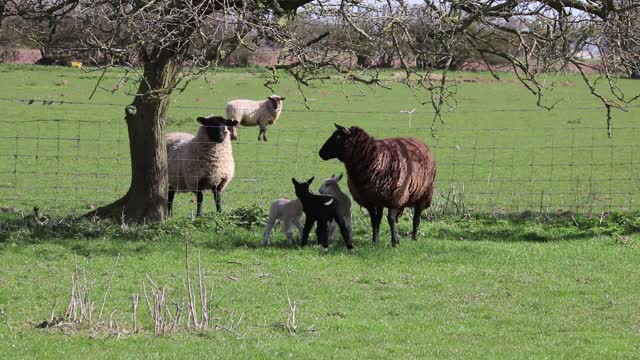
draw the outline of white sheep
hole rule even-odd
[[[173,200],[176,192],[195,192],[197,196],[197,216],[202,216],[203,191],[211,189],[214,195],[217,210],[222,211],[221,193],[234,177],[235,167],[230,139],[230,132],[227,127],[234,127],[239,123],[234,120],[229,120],[219,116],[210,116],[208,117],[200,117],[196,120],[202,125],[195,136],[188,133],[170,133],[166,135],[166,141],[168,160],[168,177],[169,183],[168,206],[168,215],[172,214]]]
[[[238,121],[241,126],[260,126],[260,131],[258,137],[258,141],[262,140],[267,141],[266,133],[267,131],[267,125],[274,125],[277,121],[283,108],[283,101],[286,99],[277,95],[271,95],[265,100],[253,100],[241,99],[229,101],[225,107],[227,118]]]
[[[290,200],[281,198],[283,199],[278,199],[273,202],[270,207],[269,216],[265,228],[263,245],[268,245],[269,243],[271,231],[277,220],[283,221],[283,229],[287,238],[287,245],[293,245],[293,226],[295,225],[300,233],[302,232],[302,227],[300,220],[303,211],[302,204],[299,199]]]
[[[347,228],[351,233],[352,229],[352,225],[351,202],[350,198],[343,192],[341,190],[338,184],[338,182],[342,179],[343,175],[342,173],[338,176],[333,175],[324,181],[319,190],[319,194],[330,195],[335,199],[339,215],[342,217]],[[329,239],[333,239],[333,235],[336,227],[335,221],[331,223],[329,230]]]

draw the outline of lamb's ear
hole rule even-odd
[[[295,185],[299,185],[301,183],[297,182],[298,181],[294,178],[291,178],[293,184]]]
[[[343,175],[343,173],[339,173],[341,174],[336,178],[336,182],[338,182],[342,179]]]
[[[235,120],[231,120],[227,119],[226,121],[225,119],[225,125],[228,126],[237,126],[239,122]]]
[[[305,182],[310,185],[313,181],[315,177],[312,177]]]
[[[280,97],[280,101],[284,101],[286,98],[284,97]]]

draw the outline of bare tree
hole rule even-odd
[[[581,72],[586,88],[603,103],[610,137],[613,109],[623,110],[639,96],[624,94],[616,84],[619,74],[629,73],[630,59],[636,59],[639,34],[636,18],[640,3],[633,1],[549,0],[533,1],[509,0],[427,0],[411,6],[403,0],[151,0],[6,0],[0,18],[11,18],[12,29],[42,44],[52,43],[60,26],[71,20],[83,29],[73,41],[79,49],[91,49],[103,72],[111,66],[125,66],[128,76],[138,76],[139,87],[125,113],[129,133],[133,180],[125,197],[89,214],[135,222],[164,220],[167,184],[164,130],[169,98],[173,92],[182,90],[191,80],[207,74],[207,68],[218,65],[239,48],[254,50],[262,44],[269,44],[281,50],[277,65],[272,67],[272,77],[264,85],[270,87],[277,83],[283,71],[295,78],[304,98],[304,87],[313,81],[338,76],[363,86],[378,86],[389,88],[396,83],[411,89],[417,101],[434,109],[434,127],[445,111],[456,106],[456,84],[448,81],[459,60],[470,54],[483,60],[495,77],[500,75],[491,68],[496,59],[509,65],[520,81],[536,97],[538,106],[551,110],[559,100],[545,97],[554,77],[572,67]],[[399,61],[405,74],[404,79],[386,80],[371,63],[358,58],[364,55],[384,62]],[[595,59],[586,59],[581,55],[587,50],[596,53]],[[426,67],[413,67],[416,56]],[[609,85],[604,89],[596,84],[603,79]],[[141,63],[141,70],[134,66],[134,59]]]

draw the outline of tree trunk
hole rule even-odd
[[[170,93],[174,86],[178,69],[171,52],[161,50],[153,53],[152,60],[145,59],[144,75],[138,90],[138,94],[131,105],[127,107],[125,117],[128,129],[131,158],[131,183],[128,192],[121,198],[113,203],[97,209],[84,217],[92,217],[107,218],[121,222],[132,223],[159,222],[166,218],[168,181],[167,172],[167,158],[165,138],[165,123]]]

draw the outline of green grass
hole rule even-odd
[[[566,99],[555,112],[536,111],[531,97],[508,75],[500,82],[489,81],[486,74],[462,74],[458,90],[460,107],[447,115],[435,138],[430,137],[431,113],[421,106],[414,115],[412,129],[399,111],[417,107],[406,88],[389,91],[365,89],[367,96],[355,96],[356,88],[333,81],[307,89],[314,112],[306,111],[291,80],[281,80],[276,92],[288,98],[280,122],[269,130],[270,142],[258,145],[256,128],[242,129],[234,150],[238,174],[225,195],[226,214],[214,214],[211,196],[206,196],[205,217],[191,223],[192,196],[180,194],[176,217],[163,224],[124,228],[113,224],[85,222],[59,216],[83,213],[88,204],[105,204],[125,192],[129,181],[128,146],[122,111],[131,98],[122,92],[97,91],[93,102],[119,105],[43,105],[1,101],[4,116],[0,120],[0,205],[26,213],[36,204],[56,223],[38,228],[23,214],[0,214],[0,358],[285,358],[633,358],[640,352],[640,269],[640,216],[635,212],[614,213],[600,218],[601,209],[638,210],[637,109],[615,115],[614,140],[606,139],[603,110],[577,109],[598,106],[571,75],[552,95]],[[349,254],[338,240],[325,255],[315,248],[285,247],[282,231],[276,229],[270,247],[259,247],[266,204],[277,197],[293,197],[290,176],[323,178],[343,170],[341,163],[320,161],[316,153],[335,123],[362,126],[376,136],[418,135],[433,147],[439,166],[435,221],[423,221],[418,242],[407,240],[411,227],[408,213],[400,221],[401,246],[392,249],[385,221],[379,244],[370,244],[370,222],[354,208],[354,252]],[[57,314],[64,312],[75,262],[88,273],[92,299],[99,307],[118,255],[119,260],[104,311],[118,310],[115,317],[119,325],[130,330],[130,295],[140,294],[147,275],[167,288],[177,302],[184,302],[184,242],[191,240],[191,267],[199,251],[207,284],[214,287],[214,317],[242,320],[235,334],[225,331],[182,332],[154,338],[145,304],[140,305],[141,334],[121,338],[86,327],[74,330],[38,329],[33,326],[49,318],[55,297]],[[243,70],[222,71],[213,76],[212,89],[202,80],[175,98],[168,122],[169,130],[196,131],[196,116],[221,111],[228,98],[260,98],[270,93],[260,85],[268,74]],[[68,69],[1,65],[0,97],[86,102],[99,74]],[[298,332],[293,336],[281,326],[288,318],[288,297],[298,305]],[[443,196],[464,195],[466,216],[441,216],[453,210]],[[103,87],[110,90],[119,80],[118,73],[107,75]],[[639,82],[620,81],[623,88],[638,91]],[[501,213],[535,210],[503,219]]]
[[[344,170],[338,161],[323,162],[317,157],[317,150],[332,131],[334,122],[344,125],[360,125],[375,136],[385,137],[410,135],[420,137],[434,149],[438,165],[437,190],[434,212],[452,211],[452,203],[443,199],[463,193],[466,212],[493,213],[530,210],[547,212],[564,211],[595,213],[612,209],[637,209],[639,199],[638,132],[637,119],[640,108],[632,107],[629,112],[614,112],[614,139],[607,139],[604,110],[586,90],[577,76],[567,75],[549,96],[549,101],[563,99],[556,110],[549,112],[537,109],[533,97],[507,73],[501,81],[493,81],[486,73],[459,73],[458,108],[444,116],[445,124],[438,126],[435,139],[430,134],[432,114],[428,106],[418,106],[408,89],[398,85],[393,91],[364,88],[365,97],[353,86],[332,80],[317,84],[306,90],[312,109],[306,110],[294,82],[284,77],[275,90],[287,98],[284,112],[278,124],[269,129],[269,143],[257,143],[257,128],[240,129],[240,142],[233,144],[237,173],[225,196],[226,205],[231,208],[252,204],[264,206],[277,197],[292,197],[291,176],[323,178]],[[0,98],[19,98],[84,102],[90,104],[48,105],[2,101],[3,125],[0,134],[0,205],[26,211],[36,204],[48,212],[64,215],[86,211],[88,206],[105,204],[124,194],[129,183],[128,139],[123,118],[124,106],[132,100],[127,93],[136,90],[133,83],[113,94],[109,91],[119,83],[121,72],[107,74],[92,100],[88,98],[100,74],[58,67],[50,68],[0,65]],[[221,113],[227,100],[240,97],[263,98],[271,92],[261,85],[270,75],[255,69],[221,70],[206,80],[194,81],[186,91],[174,97],[168,121],[168,131],[196,131],[196,116],[211,113]],[[191,194],[177,197],[177,211],[186,216],[194,209]],[[640,83],[621,79],[618,86],[631,93],[639,93]],[[407,116],[399,111],[417,108],[409,129]],[[210,210],[212,201],[209,194],[205,211]],[[384,76],[395,77],[393,71]]]
[[[489,358],[572,357],[589,358],[634,357],[640,349],[639,249],[637,232],[640,216],[615,214],[602,221],[578,217],[579,229],[570,218],[546,222],[512,220],[444,218],[423,224],[419,242],[408,241],[410,222],[407,216],[398,224],[403,239],[399,248],[391,248],[386,225],[379,244],[369,243],[369,228],[362,216],[355,216],[356,251],[348,253],[339,241],[325,254],[312,247],[302,249],[285,247],[283,233],[276,231],[272,247],[260,248],[261,226],[250,228],[237,227],[227,216],[208,216],[194,223],[177,218],[163,225],[129,228],[86,223],[38,229],[27,226],[0,235],[0,358],[192,358],[204,356],[218,358],[263,358],[286,357],[321,358]],[[115,317],[121,327],[130,329],[130,295],[140,293],[147,274],[168,290],[176,301],[184,302],[184,239],[192,240],[191,264],[195,268],[195,254],[200,251],[207,285],[214,287],[214,317],[244,318],[234,334],[224,331],[203,331],[154,337],[145,304],[139,311],[141,334],[119,338],[86,328],[69,331],[57,329],[34,329],[34,325],[49,318],[54,297],[58,297],[57,313],[62,313],[68,300],[69,280],[75,261],[86,270],[94,300],[98,307],[110,278],[116,255],[121,255],[104,311],[120,310]],[[297,303],[298,332],[292,336],[282,327],[288,316],[287,298]]]

